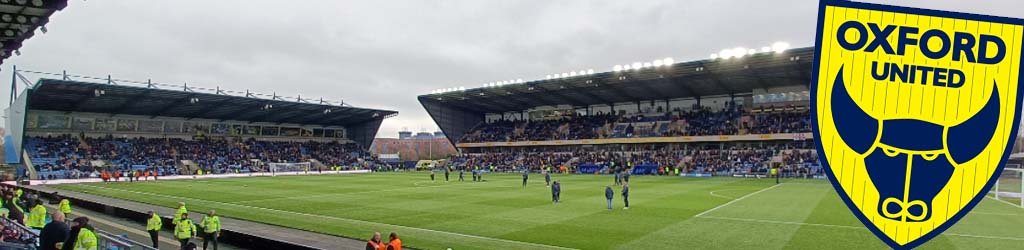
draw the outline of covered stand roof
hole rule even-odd
[[[809,85],[811,78],[814,47],[787,50],[780,53],[762,53],[739,58],[690,61],[659,67],[598,73],[573,77],[536,81],[493,87],[477,88],[436,94],[420,95],[418,99],[437,124],[453,143],[476,124],[484,121],[484,114],[521,111],[540,106],[567,105],[582,107],[592,105],[711,96],[750,94],[754,89],[766,89],[790,86]]]
[[[364,147],[369,145],[376,133],[383,119],[397,115],[397,111],[362,108],[315,99],[303,99],[299,97],[286,98],[281,96],[162,84],[144,83],[129,84],[123,81],[110,80],[106,83],[100,83],[42,78],[28,92],[28,109],[74,112],[84,112],[135,115],[157,117],[176,117],[273,123],[327,126],[344,126],[348,131],[349,138],[361,143]]]
[[[35,30],[47,24],[51,15],[63,9],[67,6],[67,0],[4,0],[0,2],[0,48],[0,65],[21,47],[24,41],[35,35]]]

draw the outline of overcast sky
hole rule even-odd
[[[10,58],[2,66],[2,75],[10,74],[13,65],[26,69],[114,77],[220,88],[339,100],[361,107],[398,110],[400,115],[385,121],[377,137],[395,137],[404,126],[414,131],[438,129],[415,98],[434,89],[450,87],[477,87],[486,82],[521,78],[525,80],[543,79],[546,74],[586,69],[608,71],[616,64],[672,57],[679,61],[702,59],[724,48],[765,46],[777,41],[787,41],[795,47],[813,46],[817,0],[728,1],[724,0],[591,1],[505,1],[483,0],[447,1],[269,1],[185,0],[163,1],[118,0],[70,0],[69,7],[53,16],[46,34],[39,32],[21,48],[22,55]],[[1024,17],[1024,4],[1017,0],[987,1],[918,0],[914,1],[869,1],[1003,16]],[[7,104],[9,87],[3,87],[2,103]]]

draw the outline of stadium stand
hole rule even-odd
[[[499,120],[481,124],[462,137],[459,142],[498,142],[521,141],[570,140],[589,139],[681,136],[761,134],[790,133],[807,133],[811,131],[809,111],[805,108],[788,107],[778,111],[745,111],[741,105],[730,103],[721,110],[712,111],[710,107],[694,107],[689,110],[676,110],[659,115],[647,116],[642,114],[632,115],[619,115],[597,114],[592,116],[571,114],[554,120],[529,121]],[[774,107],[767,107],[766,110],[774,110]]]
[[[570,172],[581,173],[606,173],[630,170],[636,174],[676,174],[676,168],[679,174],[705,174],[726,175],[766,173],[774,163],[785,176],[812,176],[821,174],[821,166],[813,149],[813,143],[809,141],[793,143],[777,143],[773,145],[743,146],[733,145],[729,148],[722,148],[718,145],[705,144],[681,148],[662,145],[647,145],[623,151],[606,148],[595,150],[559,151],[565,149],[537,149],[533,151],[470,153],[452,157],[449,162],[450,166],[465,169],[473,169],[482,168],[502,172],[520,171],[524,167],[538,172],[543,168],[560,168],[564,165]]]
[[[441,129],[463,154],[449,159],[448,164],[456,168],[507,171],[554,169],[578,173],[618,173],[710,176],[714,175],[755,176],[767,174],[771,168],[778,168],[782,176],[801,177],[822,177],[821,166],[813,149],[808,91],[809,71],[813,48],[799,48],[780,52],[763,53],[750,56],[741,61],[723,60],[704,60],[598,73],[582,73],[557,76],[542,80],[453,91],[444,91],[420,96],[419,100]]]
[[[161,175],[193,174],[183,167],[183,162],[189,161],[197,164],[204,173],[220,174],[225,173],[244,173],[269,171],[263,163],[272,162],[305,162],[316,160],[327,166],[340,168],[344,170],[355,168],[373,169],[377,167],[376,159],[361,148],[353,144],[311,141],[301,142],[261,141],[252,138],[238,141],[218,140],[189,140],[177,138],[136,138],[120,139],[109,136],[100,138],[87,138],[81,140],[68,134],[54,137],[31,137],[26,140],[26,150],[39,173],[41,179],[79,178],[96,177],[101,170],[116,171],[154,171]]]
[[[58,191],[44,184],[98,182],[101,176],[111,176],[115,179],[151,173],[171,179],[218,178],[304,174],[337,174],[360,173],[391,168],[366,151],[383,120],[398,115],[395,111],[359,108],[346,103],[199,87],[84,76],[15,70],[12,86],[28,86],[12,98],[11,106],[5,111],[8,116],[4,140],[4,162],[16,168],[24,189],[36,191],[50,199],[69,198],[76,208],[91,209],[104,215],[146,221],[145,211],[152,210],[171,215],[170,209],[84,194],[53,194]],[[358,249],[360,242],[333,236],[225,218],[223,222],[225,234],[219,240],[240,247],[284,249]],[[149,249],[145,245],[120,236],[123,232],[98,230],[97,234],[106,249]],[[32,83],[26,75],[44,76]],[[13,188],[14,181],[4,184]]]

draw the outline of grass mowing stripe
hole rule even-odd
[[[783,185],[781,184],[778,184],[771,186],[752,193],[743,196],[713,208],[700,213],[694,216],[695,217],[700,217],[706,214],[724,207],[744,199],[757,194],[777,187]]]
[[[253,209],[292,214],[313,217],[337,220],[358,223],[371,224],[422,231],[445,234],[477,239],[490,240],[523,245],[546,248],[574,250],[576,248],[570,248],[527,242],[496,238],[442,231],[383,223],[358,220],[346,218],[321,215],[282,210],[260,207],[230,203],[193,198],[168,195],[153,193],[113,188],[88,185],[81,185],[87,187],[94,188],[105,189],[123,192],[163,197],[198,201],[239,207]]]
[[[807,226],[813,226],[837,228],[863,230],[867,229],[864,227],[860,227],[840,225],[823,224],[799,222],[778,221],[770,220],[751,219],[743,218],[720,217],[712,216],[701,216],[700,218],[710,219],[725,220],[748,222],[777,224]],[[962,234],[943,232],[942,235],[986,239],[1020,241],[1024,241],[1024,238],[994,236],[976,235]]]
[[[313,195],[302,196],[280,197],[258,199],[238,201],[230,202],[231,203],[239,204],[256,202],[269,201],[289,200],[294,199],[300,199],[317,198],[337,196],[341,196],[357,194],[375,193],[382,192],[388,192],[401,190],[405,190],[425,188],[444,187],[449,187],[446,185],[422,186],[417,185],[418,182],[412,184],[416,187],[412,187],[387,189],[363,191],[356,192],[338,193],[333,193]]]

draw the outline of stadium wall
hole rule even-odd
[[[455,141],[462,137],[466,133],[485,120],[485,114],[480,113],[467,110],[456,107],[445,105],[437,101],[421,95],[419,98],[421,104],[425,109],[434,121],[446,136],[450,143],[455,144]]]
[[[5,123],[6,132],[4,136],[5,152],[5,162],[9,164],[21,164],[21,155],[26,126],[25,122],[28,113],[26,109],[31,89],[26,89],[19,95],[15,99],[5,111],[6,118]]]
[[[376,119],[371,121],[356,125],[348,127],[347,130],[348,139],[352,140],[359,144],[366,150],[372,143],[377,133],[382,122],[385,117],[379,117]]]

